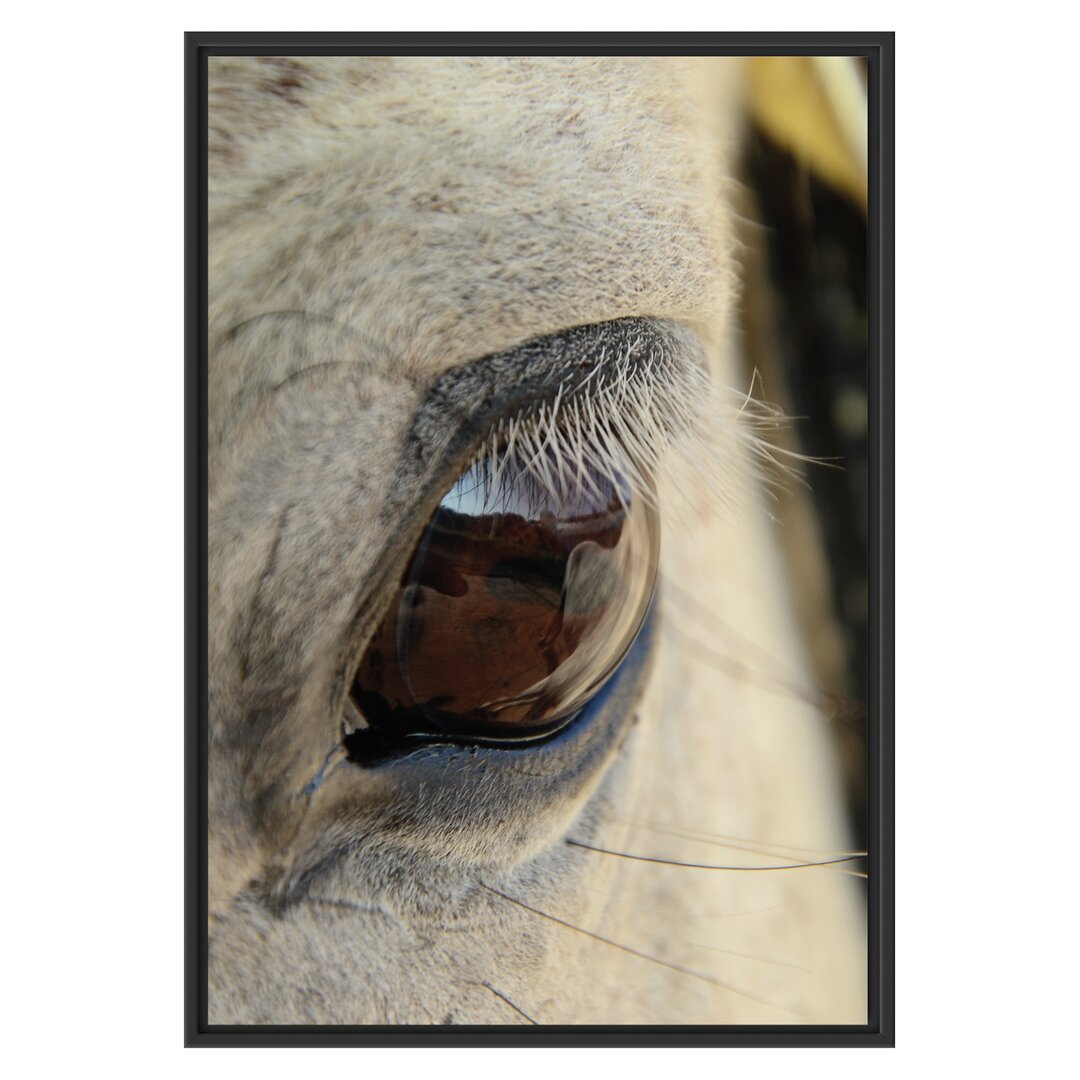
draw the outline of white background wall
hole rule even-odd
[[[5,847],[4,1052],[20,1076],[100,1070],[122,1076],[284,1076],[475,1068],[527,1077],[611,1067],[607,1052],[347,1052],[182,1051],[182,31],[186,29],[522,29],[897,29],[897,407],[898,1045],[893,1052],[730,1051],[720,1058],[680,1050],[676,1063],[712,1070],[751,1069],[755,1075],[938,1075],[983,1066],[1043,1073],[1063,1050],[1072,1020],[1077,952],[1072,879],[1077,752],[1075,455],[1077,422],[1075,85],[1064,8],[1035,1],[990,16],[937,4],[773,3],[769,5],[623,4],[590,14],[581,0],[530,5],[264,3],[78,5],[7,15],[0,71],[4,93],[4,317],[0,370],[4,569],[0,749]],[[666,1070],[668,1051],[624,1053],[616,1066]]]

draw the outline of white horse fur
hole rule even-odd
[[[738,269],[731,200],[741,109],[738,61],[652,58],[213,58],[209,62],[209,852],[210,1022],[291,1024],[866,1023],[866,927],[859,884],[842,863],[772,871],[697,869],[600,853],[582,845],[692,864],[761,867],[825,861],[849,850],[830,726],[810,695],[777,690],[814,685],[795,617],[792,586],[761,482],[773,414],[749,401],[733,339]],[[617,468],[638,496],[655,500],[663,522],[659,608],[647,664],[619,683],[600,719],[560,749],[423,752],[387,767],[365,768],[345,758],[351,677],[435,504],[466,467],[489,476],[513,456],[551,486],[546,446],[554,447],[564,484]],[[588,355],[593,387],[553,386],[541,402],[500,413],[504,400],[580,356]]]

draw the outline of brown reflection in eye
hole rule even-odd
[[[651,507],[622,498],[610,480],[594,477],[595,490],[555,502],[525,476],[507,474],[494,494],[468,472],[443,499],[417,549],[389,611],[360,664],[352,696],[373,726],[392,732],[514,738],[543,733],[580,708],[613,671],[638,632],[652,595],[658,549],[658,523]]]

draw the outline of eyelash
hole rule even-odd
[[[473,478],[467,490],[479,492],[484,508],[495,509],[510,498],[535,504],[572,502],[580,493],[599,495],[597,480],[615,487],[627,504],[637,498],[657,507],[663,490],[666,514],[680,515],[702,507],[702,499],[736,507],[745,499],[746,483],[733,464],[744,459],[746,450],[755,467],[753,478],[771,486],[780,472],[799,480],[791,463],[809,460],[776,444],[775,433],[787,423],[780,409],[752,397],[753,382],[745,395],[715,383],[700,365],[637,357],[632,347],[618,358],[605,361],[567,389],[570,375],[560,383],[554,398],[503,419],[493,428],[464,471],[463,479]]]

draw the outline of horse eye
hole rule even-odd
[[[485,467],[469,470],[442,499],[414,553],[387,614],[361,660],[351,697],[373,731],[386,736],[493,741],[532,739],[552,733],[570,721],[612,675],[640,631],[654,591],[659,544],[659,520],[651,503],[631,495],[627,483],[586,471],[569,492],[512,467],[493,480]]]

